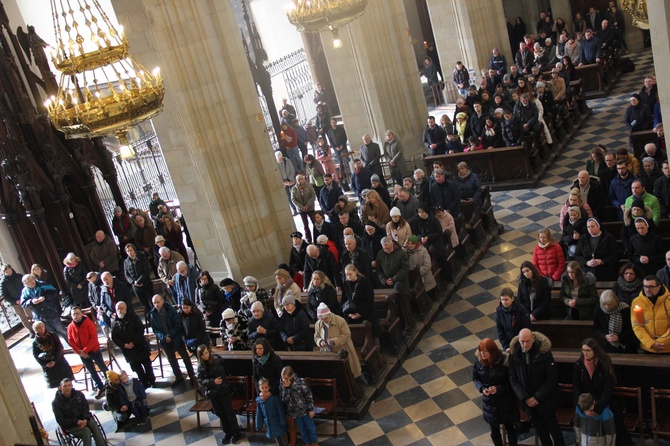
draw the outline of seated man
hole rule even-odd
[[[638,297],[634,299],[631,305],[632,308],[641,307],[643,311],[643,315],[644,323],[638,323],[636,316],[631,310],[631,320],[633,327],[633,331],[640,342],[640,346],[646,353],[662,354],[666,354],[670,353],[670,339],[667,335],[670,326],[669,321],[664,309],[668,303],[670,296],[668,289],[662,284],[656,276],[650,275],[643,278],[643,290]]]
[[[602,220],[606,202],[607,194],[601,185],[600,180],[597,176],[590,176],[586,170],[578,172],[578,177],[573,183],[572,188],[579,188],[581,199],[587,202],[591,209],[594,216]]]
[[[648,207],[652,210],[653,220],[656,226],[660,225],[661,215],[661,209],[659,201],[654,195],[646,192],[643,183],[637,179],[632,182],[631,187],[632,195],[627,198],[624,205],[626,209],[632,206],[633,201],[640,197],[643,201],[644,205]]]
[[[72,382],[69,378],[65,378],[61,382],[58,390],[52,403],[52,407],[56,421],[64,431],[82,440],[82,446],[91,446],[91,437],[93,437],[96,446],[106,446],[106,441],[97,423],[89,409],[88,403],[83,393],[74,389]]]
[[[539,119],[539,112],[537,106],[531,99],[528,93],[523,93],[514,108],[514,114],[519,120],[525,133],[535,132],[536,133],[540,131],[541,127]]]

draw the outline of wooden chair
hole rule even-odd
[[[572,428],[575,411],[573,401],[573,388],[572,384],[559,383],[560,392],[565,395],[567,400],[569,400],[569,403],[563,405],[563,407],[558,407],[556,410],[556,416],[558,423],[561,428]]]
[[[153,364],[156,359],[158,359],[160,371],[161,378],[164,378],[163,364],[162,359],[162,350],[159,342],[156,336],[152,333],[153,334],[145,334],[144,336],[147,341],[149,345],[150,354],[149,357],[153,368]],[[154,339],[156,342],[156,350],[151,349],[151,343]]]
[[[189,410],[189,412],[195,412],[197,420],[197,427],[200,428],[201,427],[200,414],[202,412],[209,412],[213,410],[213,407],[211,401],[205,397],[200,390],[196,377],[194,377],[194,390],[195,394],[194,399],[194,403]],[[218,426],[209,426],[213,428],[218,428]]]
[[[312,391],[313,395],[315,408],[318,407],[324,409],[314,417],[321,417],[333,420],[333,437],[337,437],[338,409],[338,405],[342,410],[346,414],[344,405],[339,396],[337,389],[337,380],[334,378],[315,378],[305,377],[305,382]]]
[[[635,399],[636,403],[636,412],[631,412],[631,410],[626,410],[624,417],[624,423],[628,431],[628,432],[641,435],[639,444],[644,444],[644,429],[642,403],[642,391],[640,387],[635,387],[637,388],[614,386],[613,397],[622,399],[625,398]],[[626,407],[622,402],[619,407]]]
[[[658,435],[670,436],[670,416],[658,414],[657,403],[657,399],[666,399],[670,400],[670,389],[656,389],[652,387],[650,392],[651,392],[652,427],[652,431],[654,446],[658,446]]]

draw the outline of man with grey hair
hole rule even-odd
[[[382,250],[378,252],[376,260],[376,273],[379,281],[384,288],[393,288],[397,298],[396,302],[399,308],[399,314],[405,328],[405,334],[409,336],[413,333],[415,327],[415,323],[412,315],[410,301],[410,289],[408,280],[409,272],[409,261],[406,252],[402,250],[398,243],[388,236],[381,239]]]
[[[305,257],[304,272],[304,290],[309,289],[313,273],[318,270],[322,272],[326,275],[333,285],[339,287],[341,284],[341,280],[337,263],[334,256],[326,244],[321,247],[312,244],[307,247],[307,256]]]
[[[291,201],[298,211],[303,223],[305,236],[308,243],[312,243],[312,233],[309,227],[308,218],[309,218],[314,226],[314,213],[315,209],[316,193],[311,183],[307,182],[305,176],[301,173],[296,176],[296,183],[291,189]]]
[[[657,163],[653,157],[649,156],[646,156],[641,159],[641,163],[642,169],[641,168],[637,177],[643,183],[645,190],[654,191],[655,182],[663,175],[659,167],[660,163]]]
[[[195,291],[197,287],[199,273],[195,267],[187,265],[185,261],[179,261],[176,265],[177,273],[174,277],[174,293],[176,304],[180,306],[185,299],[189,299],[191,302],[195,302]]]
[[[362,275],[368,278],[372,278],[372,260],[369,253],[361,248],[354,235],[349,235],[344,237],[344,246],[345,248],[341,255],[340,259],[342,274],[344,274],[344,268],[350,264],[354,264]]]
[[[368,133],[362,136],[363,143],[360,147],[360,159],[366,168],[370,169],[374,174],[378,176],[381,183],[386,188],[386,184],[381,165],[381,151],[380,147],[377,143],[373,142],[371,137]]]
[[[95,243],[92,244],[89,254],[91,260],[96,267],[96,270],[100,272],[106,271],[110,271],[114,276],[118,275],[120,268],[118,258],[118,248],[112,239],[101,230],[98,230],[95,234]]]
[[[434,173],[435,182],[431,185],[430,189],[431,201],[434,206],[441,206],[444,210],[448,212],[455,218],[461,215],[460,204],[460,191],[458,187],[453,181],[446,179],[446,173],[444,169],[436,169]]]
[[[138,316],[133,312],[128,310],[126,302],[118,302],[116,305],[116,311],[117,317],[113,325],[111,336],[113,341],[121,350],[126,360],[146,389],[154,385],[156,380],[150,358],[150,349],[148,344],[144,337],[144,325]]]
[[[267,339],[270,344],[275,351],[282,351],[287,349],[279,333],[279,322],[272,312],[267,310],[260,301],[255,301],[251,307],[252,317],[249,321],[247,329],[248,338],[251,342],[255,343],[257,339],[263,338]]]
[[[663,161],[667,159],[665,155],[662,151],[658,150],[656,145],[653,142],[645,144],[644,149],[644,153],[640,154],[639,160],[642,161],[646,157],[652,157],[659,166],[663,163]]]
[[[592,208],[593,216],[602,220],[607,198],[607,194],[601,184],[599,177],[589,175],[588,171],[583,170],[578,173],[577,179],[573,183],[571,188],[578,188],[580,191],[580,195],[583,201],[587,203]]]
[[[172,297],[174,294],[174,287],[175,283],[174,279],[177,272],[176,266],[179,261],[183,262],[184,260],[183,256],[176,251],[170,250],[168,247],[164,246],[159,249],[160,260],[157,268],[159,277]]]

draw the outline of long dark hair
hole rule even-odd
[[[264,354],[268,354],[269,356],[272,352],[273,354],[273,349],[271,345],[267,339],[265,338],[258,338],[254,344],[254,350],[253,354],[255,358],[256,357],[255,346],[258,345],[262,345],[264,350]]]
[[[610,356],[604,350],[596,339],[592,338],[587,338],[582,341],[581,345],[584,346],[585,345],[592,349],[594,353],[594,358],[597,359],[599,365],[603,368],[604,372],[610,376],[616,385],[616,376],[614,372]],[[579,362],[584,363],[584,357],[583,353],[580,353]]]
[[[537,269],[533,263],[529,261],[524,261],[520,267],[520,279],[530,283],[531,287],[537,290],[541,287],[543,278],[541,274]],[[532,273],[532,279],[527,279],[523,273],[524,268],[530,269]]]
[[[208,286],[211,285],[216,285],[209,272],[210,271],[204,270],[200,273],[200,274],[198,278],[198,283],[199,283],[201,278],[206,277],[208,280]]]
[[[197,348],[196,352],[196,356],[197,360],[200,365],[200,366],[205,367],[206,361],[203,360],[202,357],[203,354],[206,350],[210,352],[210,359],[212,358],[212,354],[209,346],[202,344]]]

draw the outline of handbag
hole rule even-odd
[[[342,313],[347,314],[353,314],[357,312],[356,304],[355,299],[358,286],[358,282],[354,288],[351,298],[347,299],[343,305],[342,306]]]

